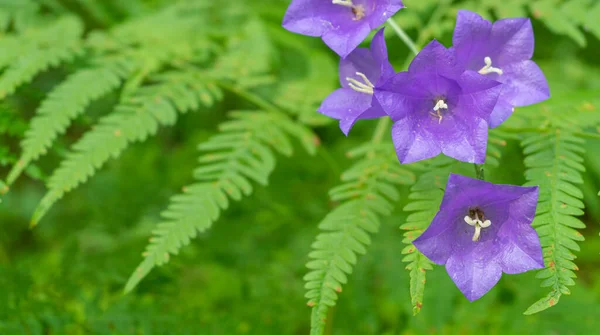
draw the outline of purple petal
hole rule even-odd
[[[505,66],[512,63],[531,59],[534,51],[534,36],[531,21],[527,18],[509,18],[496,21],[493,25],[490,37],[490,55],[486,55],[491,57],[501,65]]]
[[[398,158],[401,164],[406,164],[434,157],[440,154],[441,150],[432,134],[422,130],[422,128],[418,128],[410,118],[403,118],[396,121],[392,128],[392,137]]]
[[[511,116],[514,111],[514,106],[508,101],[510,99],[502,98],[502,93],[490,117],[489,124],[490,128],[495,128],[499,126]]]
[[[362,82],[363,80],[357,76],[357,72],[363,73],[368,79],[374,83],[376,82],[380,75],[381,71],[370,50],[365,48],[359,48],[350,53],[347,57],[340,60],[339,71],[340,80],[342,87],[349,88],[348,82],[345,78],[353,78]]]
[[[334,51],[343,58],[350,54],[370,33],[371,29],[366,21],[347,28],[331,29],[323,33],[322,38],[325,44],[329,46]]]
[[[449,257],[453,254],[455,246],[468,246],[474,243],[456,243],[456,230],[461,224],[460,217],[449,211],[439,211],[434,218],[429,226],[418,238],[413,241],[414,246],[429,259],[439,265],[446,264]],[[472,236],[472,232],[469,234]]]
[[[404,7],[404,6],[401,0],[355,0],[354,2],[357,4],[361,4],[367,8],[374,5],[374,9],[372,13],[369,14],[368,19],[371,29],[375,29],[384,23],[390,18],[397,12]]]
[[[373,58],[380,68],[380,77],[375,85],[381,85],[395,74],[394,70],[388,59],[388,53],[384,35],[384,27],[375,34],[371,43],[370,50]]]
[[[518,198],[511,202],[507,210],[510,214],[510,218],[507,224],[503,225],[498,233],[498,237],[505,244],[503,247],[504,251],[502,259],[502,267],[503,271],[509,274],[514,274],[545,267],[539,238],[535,230],[530,223],[534,220],[539,191],[538,187],[520,187],[518,188],[522,195]]]
[[[492,24],[477,14],[466,10],[459,10],[457,17],[457,21],[453,36],[453,43],[456,53],[457,60],[465,69],[475,69],[479,70],[483,65],[483,61],[487,53],[487,46],[492,29]]]
[[[470,253],[462,255],[460,254],[455,254],[450,257],[446,264],[446,269],[451,278],[460,290],[470,302],[479,299],[501,280],[502,270],[497,260],[489,258],[490,254],[489,248],[483,243],[479,243],[477,247]]]
[[[458,76],[462,71],[456,65],[454,53],[435,40],[433,40],[420,51],[415,57],[411,63],[408,70],[409,73],[434,73],[452,78]]]
[[[514,106],[525,106],[537,103],[546,100],[550,97],[549,87],[546,79],[542,71],[533,61],[526,60],[519,62],[510,64],[503,68],[504,74],[498,77],[498,80],[504,83],[503,92],[500,99],[506,100]]]
[[[489,38],[492,28],[492,23],[484,19],[479,14],[466,10],[458,10],[456,25],[453,36],[453,46],[463,45],[466,46],[476,44],[482,40]]]
[[[356,121],[360,118],[371,118],[385,115],[382,109],[378,106],[371,112],[362,117],[361,116],[371,108],[371,104],[373,100],[373,96],[368,94],[357,92],[351,89],[341,88],[330,94],[322,103],[318,110],[318,112],[333,118],[340,120],[340,127],[345,135],[347,135]],[[377,116],[372,116],[378,114]]]
[[[458,115],[454,115],[451,120],[443,121],[445,136],[441,135],[437,137],[443,154],[464,162],[481,164],[485,163],[488,134],[488,125],[486,121],[482,119],[469,120],[461,119]]]
[[[426,105],[430,100],[427,93],[428,89],[422,86],[417,79],[407,72],[401,72],[396,74],[375,90],[375,96],[385,112],[395,121],[402,119],[418,110],[428,109]]]
[[[457,108],[460,112],[455,112],[468,122],[470,118],[474,117],[481,118],[488,121],[496,105],[503,88],[499,82],[490,79],[473,71],[465,71],[457,81],[462,89]]]
[[[331,28],[332,24],[328,18],[328,15],[342,12],[345,9],[338,5],[334,5],[331,1],[315,0],[294,0],[287,9],[283,21],[283,27],[289,31],[305,35],[317,37],[321,35]]]

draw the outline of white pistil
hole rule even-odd
[[[346,79],[348,82],[350,87],[354,90],[358,92],[364,93],[372,95],[375,94],[373,90],[374,86],[370,80],[362,73],[360,72],[356,72],[356,76],[357,75],[363,80],[362,82],[355,79],[354,78],[346,77]]]
[[[473,241],[475,242],[479,240],[481,232],[481,228],[486,228],[492,225],[490,220],[486,220],[482,222],[479,218],[477,213],[475,213],[475,219],[473,219],[469,216],[465,216],[464,221],[468,224],[475,227],[475,231],[472,240]]]
[[[354,7],[352,0],[332,0],[332,3],[338,5],[340,5],[348,7]]]
[[[443,118],[440,109],[448,109],[448,105],[442,100],[440,98],[436,104],[433,109],[434,112],[430,112],[430,114],[436,117],[438,117],[438,123],[442,123],[441,122]]]
[[[499,68],[492,67],[492,61],[490,57],[486,57],[485,56],[484,61],[486,65],[481,69],[477,72],[483,75],[486,75],[490,73],[496,73],[500,75],[504,74],[503,73],[503,71]]]

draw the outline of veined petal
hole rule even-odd
[[[420,51],[415,57],[409,66],[408,73],[417,73],[421,74],[432,73],[453,78],[458,76],[464,71],[457,67],[454,53],[441,44],[437,40],[433,40]]]
[[[490,58],[492,55],[499,65],[504,66],[512,63],[531,59],[534,51],[534,37],[533,28],[530,19],[526,18],[509,18],[496,21],[493,25],[490,37]]]
[[[506,100],[514,106],[525,106],[537,103],[546,100],[550,97],[550,90],[546,79],[540,68],[531,59],[511,64],[503,68],[504,74],[497,79],[505,84],[500,99]]]
[[[384,35],[384,27],[375,34],[371,43],[370,50],[373,58],[378,65],[380,69],[380,77],[375,84],[376,86],[384,83],[395,74],[394,70],[388,59],[388,53]]]
[[[465,10],[459,10],[458,12],[456,25],[453,36],[453,44],[456,52],[457,62],[467,69],[475,69],[478,65],[483,62],[487,50],[486,46],[489,40],[492,28],[492,23],[482,18],[479,14]]]
[[[368,23],[362,23],[347,29],[331,29],[323,33],[322,38],[325,44],[343,58],[350,54],[369,34],[371,30]]]
[[[357,72],[362,73],[371,81],[375,83],[379,77],[381,72],[379,65],[374,58],[371,51],[365,48],[359,48],[350,53],[347,57],[340,60],[339,71],[340,80],[342,87],[348,88],[350,87],[346,78],[357,78]]]
[[[398,158],[401,164],[406,164],[434,157],[440,154],[441,150],[435,138],[429,133],[415,126],[414,121],[409,118],[403,118],[396,121],[392,128],[392,137]]]
[[[373,96],[368,94],[357,92],[351,89],[341,88],[330,94],[322,103],[317,111],[327,116],[340,120],[340,127],[346,136],[347,135],[355,122],[361,117],[361,115],[370,109],[373,98]],[[380,116],[385,115],[379,107]],[[378,117],[370,114],[367,115],[371,117]],[[372,112],[377,114],[377,109]]]
[[[443,154],[464,162],[482,164],[485,162],[488,136],[488,124],[484,119],[478,118],[466,120],[461,118],[457,115],[453,115],[452,119],[442,123],[447,127],[453,127],[447,131],[445,136],[438,136],[438,140]]]
[[[329,16],[341,13],[345,9],[338,5],[334,5],[331,1],[313,0],[296,0],[291,3],[286,12],[282,24],[284,28],[292,32],[310,36],[319,37],[328,30],[331,29],[332,25]]]
[[[497,261],[483,257],[477,252],[473,251],[474,252],[467,254],[453,254],[448,260],[446,264],[446,269],[451,278],[460,290],[470,302],[479,299],[496,285],[500,279],[503,271]],[[489,254],[484,252],[482,253],[487,256]],[[480,247],[484,247],[482,244]]]

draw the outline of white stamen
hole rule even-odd
[[[475,242],[479,240],[482,228],[486,228],[491,226],[491,222],[490,220],[486,220],[482,222],[479,218],[477,213],[475,213],[475,219],[473,219],[469,216],[465,216],[464,221],[468,224],[475,227],[475,231],[471,241]]]
[[[434,108],[433,109],[434,111],[438,111],[440,108],[444,109],[448,109],[448,105],[443,101],[445,100],[439,100],[436,104]]]
[[[352,0],[332,0],[332,3],[338,5],[340,5],[348,7],[352,7],[355,5],[352,2]]]
[[[349,84],[350,88],[358,92],[364,93],[372,95],[375,94],[373,90],[374,86],[370,80],[362,73],[360,72],[356,72],[356,76],[357,75],[364,81],[362,82],[353,78],[347,77],[346,78]]]
[[[485,56],[484,61],[486,65],[481,69],[477,72],[483,75],[486,75],[490,73],[496,73],[500,75],[504,74],[503,73],[503,71],[499,68],[492,67],[492,61],[490,57],[486,57]]]
[[[440,109],[448,109],[448,105],[443,101],[445,100],[438,100],[438,101],[434,107],[433,109],[435,112],[436,113],[431,112],[429,113],[433,116],[438,117],[438,122],[440,125],[443,118]]]

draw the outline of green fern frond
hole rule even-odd
[[[65,132],[72,120],[84,112],[88,105],[95,100],[118,88],[122,82],[132,71],[132,66],[121,59],[98,67],[79,71],[69,77],[51,92],[38,109],[35,116],[31,121],[30,126],[21,145],[23,152],[20,158],[7,177],[7,183],[11,185],[31,161],[35,160],[46,152],[56,137]]]
[[[221,125],[219,134],[215,135],[198,147],[205,154],[198,159],[201,165],[194,172],[194,178],[199,182],[183,188],[183,194],[172,197],[168,209],[161,215],[165,221],[159,223],[144,254],[144,259],[126,284],[125,291],[130,292],[155,266],[159,266],[169,261],[170,255],[176,255],[182,247],[186,245],[201,232],[211,227],[223,211],[228,208],[230,201],[238,201],[253,192],[253,183],[267,185],[269,177],[275,166],[275,151],[287,156],[292,155],[293,147],[289,137],[296,137],[306,131],[298,129],[304,127],[277,113],[256,111],[230,113],[232,120]]]
[[[57,170],[53,173],[48,182],[48,191],[38,206],[32,218],[32,226],[36,225],[54,203],[65,194],[84,182],[111,158],[115,158],[133,142],[143,141],[156,133],[159,127],[173,125],[177,119],[177,114],[198,109],[201,105],[208,106],[212,105],[215,100],[221,99],[221,91],[211,82],[205,83],[205,79],[197,73],[191,72],[185,73],[175,72],[170,75],[162,75],[159,83],[141,88],[125,102],[116,107],[114,112],[100,120],[98,125],[88,132],[78,141]]]
[[[426,277],[426,271],[432,269],[433,263],[417,249],[412,243],[430,224],[438,210],[444,193],[444,189],[452,167],[454,166],[454,162],[450,159],[446,157],[438,157],[431,162],[423,164],[422,168],[425,172],[419,176],[416,182],[411,188],[411,192],[409,196],[410,201],[402,210],[412,213],[407,216],[406,223],[400,226],[400,229],[405,230],[403,242],[408,245],[401,251],[405,256],[402,261],[408,263],[406,267],[410,274],[410,292],[414,315],[418,314],[422,308]]]
[[[0,99],[4,99],[8,95],[12,94],[21,85],[30,82],[38,74],[50,68],[72,60],[77,56],[82,54],[80,37],[83,33],[83,25],[77,18],[66,17],[53,22],[50,26],[38,28],[43,32],[33,33],[17,39],[9,38],[8,45],[16,45],[16,51],[10,51],[0,58],[0,66],[10,64],[0,78]]]
[[[415,178],[413,174],[398,164],[392,145],[368,143],[352,151],[348,155],[359,160],[352,167],[343,173],[342,178],[343,183],[330,191],[330,200],[342,203],[325,217],[319,225],[321,231],[312,246],[313,250],[308,256],[313,260],[306,264],[310,271],[304,278],[306,283],[308,306],[312,307],[311,324],[311,334],[316,335],[323,334],[328,310],[336,304],[337,297],[357,261],[357,254],[364,254],[371,240],[369,234],[378,232],[381,216],[389,215],[394,208],[393,204],[399,197],[396,185],[413,183]]]
[[[546,268],[538,272],[537,277],[544,280],[541,285],[551,289],[549,294],[535,303],[526,310],[525,314],[534,314],[557,304],[562,294],[570,294],[568,287],[574,285],[575,272],[578,268],[573,261],[576,257],[572,252],[581,250],[576,242],[585,240],[582,234],[575,229],[585,228],[585,224],[575,217],[584,214],[583,192],[575,184],[583,183],[581,173],[585,171],[583,164],[584,140],[573,134],[572,129],[564,128],[557,128],[548,133],[532,135],[526,138],[522,143],[524,148],[526,170],[526,176],[529,185],[539,185],[540,189],[539,202],[535,220],[532,225],[536,228],[541,241]]]

